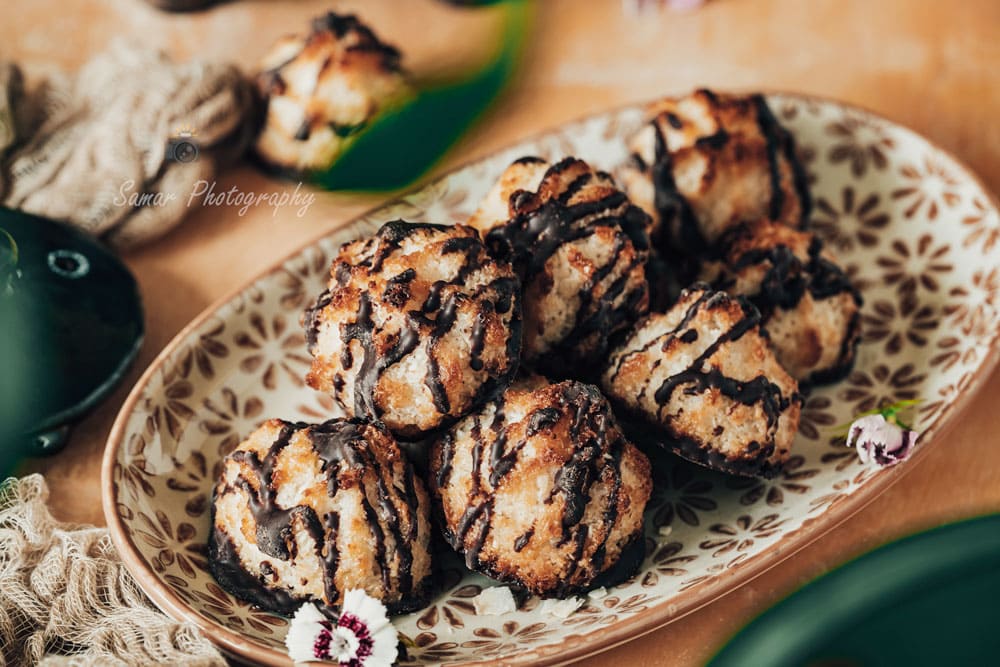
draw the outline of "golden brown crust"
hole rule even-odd
[[[421,606],[429,590],[431,571],[429,501],[426,490],[390,434],[381,425],[355,420],[333,420],[319,425],[296,424],[274,419],[266,422],[226,458],[214,492],[212,518],[213,529],[209,547],[211,570],[222,586],[240,598],[279,613],[290,613],[304,600],[314,600],[335,607],[346,590],[362,589],[397,612]]]
[[[722,241],[723,253],[720,262],[705,267],[703,278],[711,280],[716,287],[747,298],[761,310],[763,325],[768,331],[778,359],[786,369],[801,382],[811,384],[833,381],[847,374],[853,364],[860,335],[860,294],[816,236],[765,220],[760,220],[737,228]]]
[[[735,474],[769,476],[777,473],[788,456],[797,427],[802,400],[796,382],[778,363],[759,324],[759,315],[752,305],[697,284],[683,292],[677,304],[666,313],[650,315],[610,357],[602,379],[606,393],[626,414],[650,426],[653,439],[695,462]]]
[[[621,177],[631,198],[652,216],[654,244],[670,256],[702,251],[715,244],[726,231],[743,221],[768,218],[796,228],[806,225],[811,202],[802,167],[795,156],[794,139],[778,124],[762,96],[718,94],[702,89],[688,96],[662,100],[649,107],[650,121],[628,141],[632,159],[622,168]]]
[[[376,114],[409,94],[409,85],[400,64],[400,53],[378,39],[371,30],[352,15],[339,15],[331,12],[312,21],[311,31],[305,36],[290,36],[280,39],[264,58],[257,79],[258,87],[267,104],[266,119],[256,144],[257,154],[266,162],[282,170],[309,171],[329,167]]]
[[[506,386],[517,367],[520,342],[520,301],[518,281],[509,265],[490,259],[475,230],[468,227],[395,222],[388,223],[372,238],[345,244],[332,264],[330,285],[306,314],[307,341],[314,361],[306,380],[313,388],[330,393],[349,415],[381,419],[396,436],[415,439],[456,419]]]
[[[644,267],[648,254],[647,217],[616,187],[610,176],[573,157],[553,165],[530,156],[514,162],[504,173],[468,223],[480,230],[493,255],[512,261],[524,286],[524,353],[526,363],[554,377],[580,377],[579,371],[599,364],[607,350],[609,337],[629,326],[647,311],[649,299]]]
[[[538,595],[561,597],[590,587],[598,576],[612,569],[624,552],[641,539],[643,511],[651,493],[649,460],[620,433],[606,400],[595,387],[576,382],[553,384],[537,378],[513,385],[501,398],[461,422],[432,446],[429,484],[443,519],[446,537],[453,547],[465,554],[468,566],[495,578],[522,585]]]

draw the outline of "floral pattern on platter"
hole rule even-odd
[[[465,571],[458,560],[445,564],[440,592],[426,609],[393,620],[406,645],[405,665],[507,661],[523,664],[565,659],[567,640],[582,648],[608,645],[617,629],[646,616],[663,623],[733,587],[745,571],[775,562],[773,554],[819,525],[835,512],[891,471],[865,469],[852,451],[831,441],[835,424],[850,422],[855,413],[902,399],[923,397],[916,425],[924,434],[917,448],[927,447],[958,399],[976,384],[1000,330],[1000,220],[988,194],[956,163],[912,132],[837,103],[775,95],[772,102],[809,157],[816,230],[829,241],[863,290],[865,332],[854,371],[840,383],[813,391],[804,406],[802,425],[788,470],[773,480],[734,480],[666,455],[655,457],[656,485],[646,520],[646,556],[638,575],[563,619],[541,613],[533,597],[505,617],[476,616],[471,600],[490,580]],[[219,587],[205,569],[204,547],[209,525],[208,499],[220,459],[262,420],[271,417],[317,421],[337,414],[331,401],[301,384],[308,362],[297,315],[326,282],[329,260],[342,242],[373,232],[382,222],[400,217],[438,222],[462,222],[511,160],[529,153],[553,159],[570,152],[610,171],[626,157],[624,139],[641,121],[641,107],[631,107],[574,122],[469,165],[387,205],[290,258],[187,331],[137,387],[121,418],[107,456],[109,524],[133,571],[154,601],[201,624],[211,637],[228,632],[237,636],[227,647],[269,664],[286,664],[283,643],[287,622],[237,601]]]

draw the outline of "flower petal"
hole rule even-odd
[[[848,432],[847,445],[856,448],[860,460],[866,464],[873,463],[879,466],[887,466],[896,464],[908,457],[919,434],[915,431],[905,430],[895,423],[887,421],[883,415],[875,414],[861,417],[852,423]]]
[[[290,657],[295,663],[317,661],[315,650],[317,639],[325,633],[329,634],[328,626],[329,622],[314,604],[306,603],[299,608],[291,620],[285,642]]]

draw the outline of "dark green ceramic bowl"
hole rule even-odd
[[[143,337],[143,314],[137,284],[128,269],[108,248],[68,225],[0,207],[0,255],[0,461],[5,469],[21,454],[51,452],[62,447],[70,425],[95,406],[118,384],[137,353]]]
[[[759,617],[736,636],[709,664],[713,667],[742,667],[892,665],[1000,665],[1000,515],[993,515],[945,526],[898,541],[868,554],[811,583]]]

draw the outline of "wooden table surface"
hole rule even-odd
[[[1000,187],[1000,3],[990,0],[942,3],[937,0],[713,0],[694,13],[655,13],[638,18],[624,14],[620,0],[541,0],[537,30],[519,86],[438,167],[436,172],[488,153],[519,138],[592,111],[698,87],[803,91],[861,104],[915,129],[957,155],[979,173],[994,192]],[[31,73],[75,67],[120,34],[183,57],[232,60],[249,70],[277,36],[302,29],[309,18],[331,7],[355,9],[374,24],[378,32],[401,47],[415,70],[426,70],[480,55],[490,33],[490,10],[459,10],[433,0],[360,0],[349,2],[236,0],[199,15],[171,15],[158,12],[141,0],[5,0],[0,11],[0,57],[16,59]],[[195,210],[181,227],[164,239],[124,257],[140,282],[146,310],[147,337],[138,361],[123,386],[76,430],[66,451],[52,458],[25,462],[21,470],[44,472],[51,488],[54,513],[65,520],[103,524],[99,493],[100,459],[113,418],[138,374],[189,319],[280,257],[377,203],[379,198],[320,193],[307,217],[273,216],[269,208],[252,209],[242,218],[232,207]],[[581,663],[587,665],[694,665],[703,663],[741,626],[804,583],[857,555],[900,536],[952,520],[1000,510],[1000,412],[993,407],[1000,390],[1000,374],[995,374],[959,426],[902,480],[864,511],[766,574],[700,610],[642,638]],[[268,179],[248,166],[220,175],[218,189],[278,191],[292,186]]]

